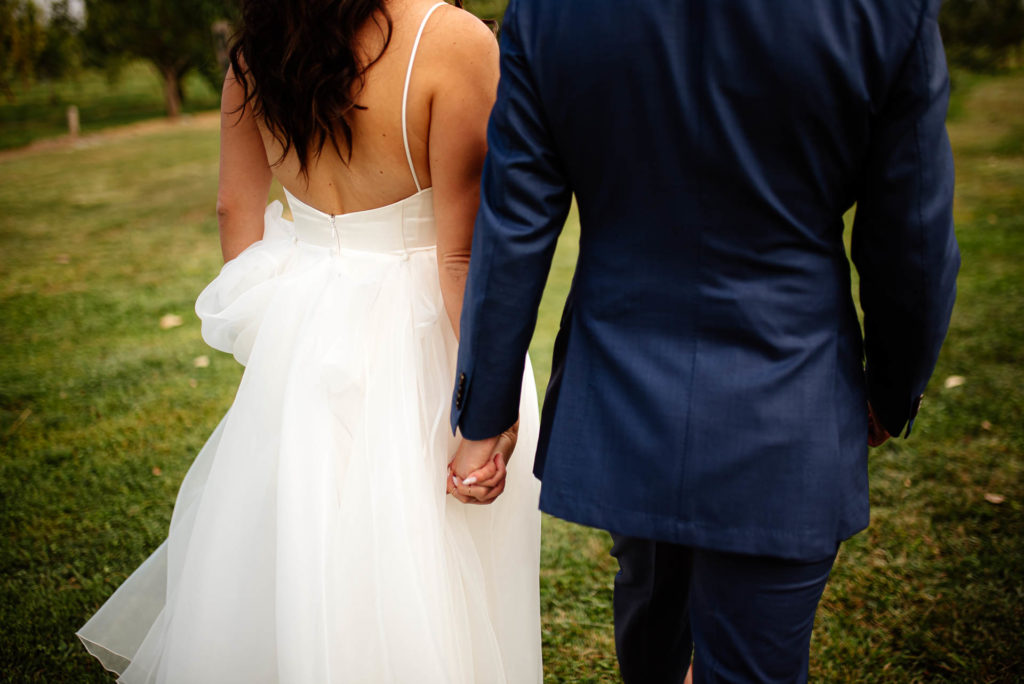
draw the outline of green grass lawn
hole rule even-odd
[[[85,134],[105,128],[148,119],[164,117],[165,113],[162,82],[152,66],[141,61],[128,64],[114,82],[98,70],[85,70],[76,78],[52,82],[35,83],[27,87],[19,82],[13,85],[14,100],[0,97],[0,149],[19,147],[38,140],[68,134],[66,112],[70,105],[77,106],[80,114],[81,132]],[[185,80],[186,99],[183,109],[185,114],[219,107],[219,91],[193,72]]]
[[[194,455],[231,401],[241,370],[230,357],[205,348],[192,309],[195,296],[220,264],[215,217],[217,131],[207,125],[160,130],[77,149],[52,149],[0,161],[0,490],[0,626],[0,682],[111,682],[72,633],[164,537],[178,485]],[[811,666],[813,681],[916,682],[1012,682],[1024,677],[1022,580],[1024,408],[1024,151],[1024,74],[973,80],[959,92],[952,129],[959,171],[957,219],[964,263],[953,327],[912,440],[891,442],[871,456],[873,526],[844,545],[818,616]],[[546,670],[550,682],[617,682],[611,624],[612,562],[607,535],[545,517],[541,580]],[[572,216],[560,245],[532,350],[539,384],[546,382],[554,333],[573,268],[579,223]],[[164,314],[180,315],[185,324],[166,330],[158,325]],[[944,379],[963,375],[965,384],[945,390]],[[202,354],[211,357],[208,368],[193,364]]]

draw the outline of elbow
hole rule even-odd
[[[467,249],[444,252],[440,255],[439,260],[440,271],[445,278],[458,283],[464,283],[468,276],[470,257],[470,251]]]
[[[239,231],[248,232],[247,228],[262,217],[262,212],[257,213],[254,207],[246,204],[238,199],[219,194],[216,203],[216,212],[219,229],[223,232],[230,232],[234,233]]]
[[[216,204],[216,212],[219,226],[223,227],[229,222],[231,218],[237,212],[232,202],[229,201],[222,196],[218,196]]]

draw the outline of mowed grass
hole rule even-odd
[[[138,60],[127,65],[114,80],[96,69],[86,69],[76,77],[52,82],[38,82],[27,86],[19,82],[12,85],[13,98],[0,97],[0,149],[20,147],[38,140],[68,134],[67,108],[72,105],[78,106],[82,133],[89,133],[105,128],[165,116],[162,81],[152,66]],[[218,108],[220,92],[194,72],[185,79],[184,87],[186,95],[183,111],[189,113]]]
[[[1024,118],[1024,78],[1019,74],[997,78],[958,77],[949,128],[957,163],[956,226],[963,262],[951,329],[910,440],[893,440],[871,454],[872,523],[868,530],[844,544],[820,609],[812,649],[812,676],[819,681],[899,681],[1016,682],[1024,678],[1024,652],[1019,645],[1024,629],[1024,581],[1020,570],[1024,555],[1024,488],[1022,484],[1024,441],[1024,266]]]
[[[138,134],[91,139],[85,147],[47,150],[0,160],[0,553],[0,682],[111,682],[72,633],[164,538],[178,484],[196,453],[231,401],[241,371],[232,359],[204,347],[192,309],[195,296],[220,267],[215,217],[217,134],[212,118]],[[818,616],[812,651],[812,680],[827,682],[1016,682],[1024,673],[1020,644],[1024,619],[1021,576],[1024,490],[1021,485],[1024,395],[1021,351],[1024,340],[1024,128],[1024,75],[981,79],[960,95],[952,128],[959,173],[957,220],[964,264],[953,327],[912,439],[892,442],[872,454],[872,528],[845,543]],[[545,517],[541,583],[546,676],[548,682],[616,682],[611,603],[614,568],[608,535]],[[532,348],[539,386],[546,384],[553,340],[575,261],[579,224],[573,213],[561,240]],[[163,330],[158,323],[165,314],[181,315],[184,325]],[[963,375],[965,384],[945,390],[944,379]],[[194,365],[199,356],[209,356],[209,367]]]

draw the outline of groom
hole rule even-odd
[[[541,509],[555,516],[611,531],[620,568],[615,585],[616,645],[626,683],[682,682],[692,653],[696,682],[805,681],[812,619],[840,543],[868,524],[867,447],[871,404],[873,433],[908,434],[949,324],[959,260],[952,224],[953,166],[945,130],[948,78],[937,24],[938,0],[641,0],[511,0],[503,25],[500,86],[489,129],[489,146],[464,307],[452,421],[467,439],[465,460],[485,462],[499,433],[515,421],[525,357],[556,241],[575,194],[581,222],[579,258],[555,347],[534,472],[542,479]],[[859,274],[864,336],[851,297],[851,278],[843,240],[843,215],[856,203],[851,252]]]

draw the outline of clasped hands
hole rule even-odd
[[[506,467],[517,443],[519,423],[517,419],[515,424],[499,435],[485,440],[471,440],[463,438],[458,447],[455,455],[448,467],[447,492],[461,502],[469,504],[490,504],[504,491],[507,472]]]
[[[517,443],[519,423],[518,419],[515,424],[499,435],[485,440],[471,440],[463,438],[448,468],[446,491],[464,504],[490,504],[504,491],[507,472],[506,467]],[[868,409],[868,444],[872,447],[880,446],[891,436],[881,424],[869,402]]]

